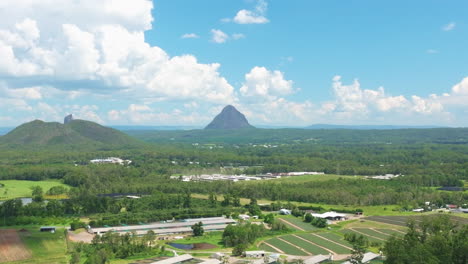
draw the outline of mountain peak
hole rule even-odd
[[[217,115],[213,120],[205,129],[233,129],[250,128],[254,128],[249,123],[244,115],[240,112],[232,105],[228,105],[224,107],[220,114]]]
[[[68,124],[70,122],[74,120],[73,116],[74,115],[71,114],[67,115],[64,119],[64,124]]]

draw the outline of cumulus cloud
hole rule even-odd
[[[232,87],[218,72],[219,64],[199,64],[194,56],[188,55],[171,57],[159,47],[149,45],[144,38],[144,31],[150,29],[153,18],[151,14],[152,2],[148,0],[137,0],[129,2],[125,0],[105,0],[96,2],[91,0],[51,0],[47,1],[31,0],[21,0],[17,1],[5,0],[0,3],[0,58],[0,76],[6,77],[9,86],[13,88],[22,88],[26,79],[29,86],[45,85],[64,90],[75,91],[89,90],[99,94],[110,93],[124,97],[132,93],[134,99],[145,100],[146,96],[160,100],[167,100],[183,98],[206,100],[225,98],[222,102],[230,101],[234,96]],[[215,41],[222,41],[223,37],[220,33]],[[208,89],[210,97],[204,96]],[[194,82],[184,86],[188,81]],[[191,38],[196,35],[186,35]],[[12,10],[11,6],[17,7]]]
[[[220,30],[216,29],[212,29],[211,31],[212,35],[212,41],[219,44],[221,43],[225,43],[228,40],[229,36],[227,34]]]
[[[269,22],[265,15],[267,10],[268,4],[265,0],[258,0],[255,10],[249,10],[243,9],[237,12],[236,16],[233,19],[234,22],[240,24],[264,24]]]
[[[257,67],[252,68],[250,72],[245,75],[245,81],[240,89],[241,96],[252,97],[257,97],[264,98],[282,96],[288,95],[294,92],[293,87],[293,81],[285,79],[283,73],[277,70],[273,71],[268,70],[264,67]]]

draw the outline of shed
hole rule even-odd
[[[261,258],[265,256],[265,251],[245,251],[245,257],[250,258]]]
[[[48,232],[55,233],[56,229],[56,227],[54,226],[44,226],[40,227],[40,232]]]

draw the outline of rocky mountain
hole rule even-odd
[[[125,147],[139,146],[140,142],[124,133],[112,128],[105,127],[93,122],[75,119],[69,121],[65,124],[61,124],[57,122],[46,122],[39,120],[32,121],[21,125],[0,138],[0,147],[19,148],[31,148],[35,149],[48,148],[85,149],[117,149]]]
[[[241,113],[232,105],[227,105],[221,112],[221,113],[216,116],[211,123],[206,126],[205,129],[234,129],[255,128],[251,125],[250,125],[245,116]]]

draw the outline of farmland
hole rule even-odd
[[[25,246],[16,230],[9,229],[0,230],[0,263],[27,259],[31,257],[31,253]]]
[[[393,225],[402,226],[406,226],[409,221],[412,220],[417,224],[421,222],[422,221],[422,217],[433,217],[436,215],[434,214],[429,214],[431,215],[407,216],[372,216],[364,218],[365,220],[369,220]],[[451,216],[451,219],[455,222],[461,225],[466,224],[468,224],[468,218],[466,218],[458,216]]]
[[[18,233],[22,247],[22,254],[16,253],[18,257],[28,253],[20,261],[19,258],[13,259],[6,259],[8,260],[1,263],[3,264],[20,264],[18,263],[34,264],[68,263],[68,258],[66,254],[67,249],[65,237],[63,230],[59,229],[56,233],[40,232],[37,227],[29,227],[18,232]],[[0,230],[0,234],[4,234],[4,230]],[[1,256],[0,261],[1,262]]]
[[[313,231],[318,229],[309,223],[306,223],[302,221],[302,219],[290,216],[291,217],[279,217],[278,219],[284,223],[290,228],[295,230],[304,231]]]
[[[46,192],[51,188],[55,186],[63,186],[69,188],[68,186],[57,181],[38,181],[16,180],[1,180],[0,183],[3,186],[0,186],[0,200],[4,200],[25,197],[31,197],[31,191],[32,193],[31,187],[35,186],[39,186]]]

